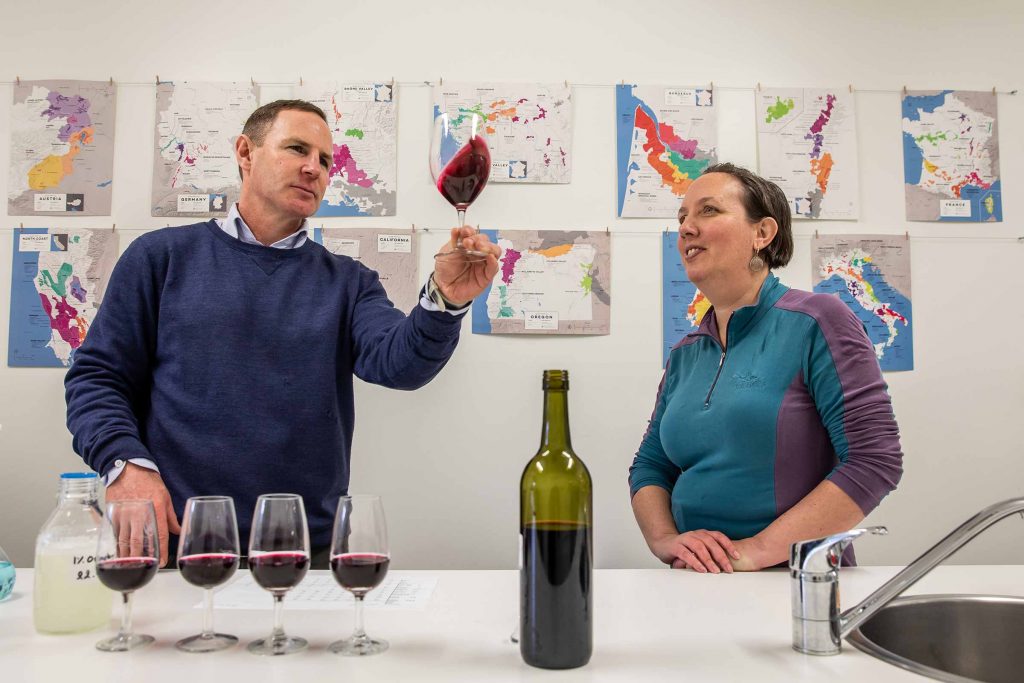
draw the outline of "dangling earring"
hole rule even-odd
[[[760,255],[758,249],[755,250],[748,263],[748,268],[752,273],[757,273],[765,268],[766,264],[764,260]]]

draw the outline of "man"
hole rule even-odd
[[[418,306],[407,316],[393,307],[374,272],[347,257],[333,255],[309,239],[307,218],[318,210],[333,161],[332,137],[323,112],[312,104],[292,99],[262,106],[250,116],[235,147],[242,180],[240,198],[225,219],[146,233],[131,243],[114,269],[103,304],[65,379],[68,421],[76,452],[105,479],[107,500],[138,498],[152,499],[157,512],[162,562],[168,557],[168,533],[180,532],[178,520],[188,496],[213,494],[233,496],[244,549],[257,495],[268,492],[294,492],[304,496],[316,566],[325,566],[337,498],[348,490],[350,449],[354,424],[353,377],[397,389],[416,389],[434,378],[457,345],[462,314],[496,274],[500,249],[471,228],[452,229],[452,244],[487,253],[485,261],[439,259]]]

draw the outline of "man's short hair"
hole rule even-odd
[[[251,139],[253,144],[258,147],[262,145],[278,114],[282,111],[291,110],[308,112],[315,114],[328,123],[325,113],[320,107],[307,101],[295,99],[277,100],[261,106],[254,110],[245,122],[242,133]],[[239,168],[240,178],[242,175],[241,166]]]
[[[721,173],[729,175],[738,180],[743,188],[741,197],[748,219],[754,223],[766,217],[774,218],[778,226],[778,232],[773,240],[760,253],[769,268],[778,268],[786,266],[791,258],[794,250],[791,213],[787,197],[778,185],[746,169],[730,163],[719,163],[708,166],[702,174]]]

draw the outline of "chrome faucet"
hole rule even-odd
[[[802,653],[817,655],[834,655],[840,652],[842,639],[976,536],[995,523],[1010,515],[1024,512],[1024,498],[1014,498],[994,504],[978,512],[856,605],[840,614],[838,569],[842,551],[852,540],[865,533],[884,534],[888,531],[883,527],[856,529],[822,538],[798,542],[792,545],[789,562],[792,592],[793,648]]]

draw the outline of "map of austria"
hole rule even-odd
[[[116,99],[116,86],[106,81],[41,80],[37,81],[20,81],[13,86],[8,194],[8,215],[51,215],[69,214],[95,216],[110,215],[111,210]]]
[[[902,98],[902,118],[906,215],[908,220],[926,221],[981,222],[1002,220],[997,104],[996,95],[992,92],[945,90],[941,91],[907,91]]]
[[[419,243],[410,229],[370,228],[314,228],[313,240],[334,254],[354,259],[376,272],[389,298],[398,309],[408,313],[418,304],[421,285],[418,275]]]
[[[708,166],[717,162],[717,122],[712,89],[703,87],[642,86],[634,84],[616,85],[616,130],[618,201],[618,216],[626,217],[674,218],[688,187]]]
[[[73,360],[75,353],[85,339],[104,296],[109,278],[118,256],[118,234],[110,229],[73,229],[19,228],[14,230],[8,351],[8,365],[12,367],[68,367]]]
[[[156,89],[155,151],[152,193],[152,215],[201,218],[213,216],[224,217],[239,195],[240,179],[234,151],[234,143],[248,117],[257,107],[258,87],[251,83],[222,83],[160,82]]]
[[[498,83],[445,83],[433,87],[433,117],[449,113],[453,139],[449,144],[464,144],[468,137],[463,125],[474,112],[485,120],[484,134],[492,159],[489,183],[549,183],[562,184],[571,182],[572,158],[572,91],[567,83],[534,83],[520,84]]]
[[[329,182],[317,216],[394,216],[397,208],[397,90],[392,84],[384,82],[324,82],[320,83],[306,83],[294,89],[294,96],[319,106],[326,114],[332,134],[333,150],[333,163],[329,173]]]
[[[907,371],[913,369],[913,328],[909,238],[903,235],[851,235],[833,236],[815,235],[811,246],[813,291],[836,295],[854,312],[864,325],[883,371]]]
[[[610,333],[611,283],[611,237],[606,231],[543,231],[483,230],[502,250],[498,272],[490,285],[472,304],[472,327],[475,334],[605,335]]]
[[[672,348],[686,335],[697,330],[704,316],[712,305],[700,290],[688,278],[680,256],[677,244],[678,233],[674,231],[667,231],[662,234],[661,246],[662,256],[662,294],[663,366],[667,361]]]
[[[758,137],[759,173],[779,185],[788,198],[795,219],[854,220],[859,217],[859,177],[854,94],[845,88],[799,89],[771,88],[759,90],[755,95]]]

